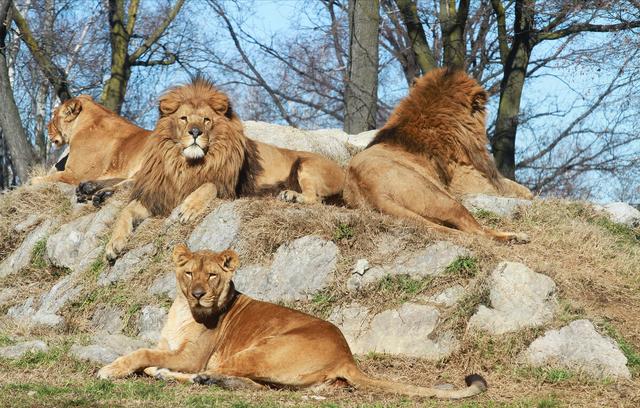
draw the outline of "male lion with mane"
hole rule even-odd
[[[232,108],[227,96],[202,77],[195,77],[190,84],[171,88],[159,100],[160,116],[145,155],[145,163],[135,177],[129,204],[123,210],[117,220],[110,240],[106,247],[106,258],[113,261],[122,251],[135,224],[152,215],[166,216],[179,205],[178,214],[181,222],[188,222],[203,212],[208,202],[216,197],[230,199],[242,196],[277,194],[285,201],[313,203],[341,194],[344,183],[344,170],[336,163],[318,154],[285,149],[258,142],[245,137],[242,124]]]
[[[151,132],[139,127],[97,103],[88,95],[81,95],[65,101],[55,109],[48,125],[49,140],[58,148],[64,145],[69,144],[69,154],[55,166],[61,170],[41,177],[34,177],[30,180],[31,184],[40,184],[48,182],[60,182],[70,184],[81,184],[77,191],[79,201],[83,201],[93,196],[96,204],[112,194],[117,185],[133,177],[142,164],[144,150]],[[87,180],[95,180],[89,183],[81,183]]]
[[[446,390],[399,383],[369,377],[358,368],[345,338],[336,326],[328,322],[289,308],[253,299],[236,291],[231,279],[239,265],[238,255],[232,250],[215,253],[207,250],[192,252],[181,243],[174,249],[173,258],[175,264],[178,290],[156,349],[140,349],[117,359],[97,372],[100,378],[119,378],[141,371],[161,379],[221,386],[227,388],[262,388],[266,386],[300,388],[318,385],[350,385],[372,391],[382,391],[417,396],[457,399],[473,396],[484,391],[488,385],[480,375],[470,375],[465,379],[468,387],[457,390]]]
[[[500,241],[529,242],[526,234],[502,232],[482,227],[471,214],[455,197],[470,193],[486,193],[532,198],[528,189],[500,175],[486,148],[486,111],[487,93],[477,82],[462,71],[437,68],[418,79],[407,97],[400,102],[385,125],[366,148],[352,159],[348,166],[344,191],[344,200],[350,207],[371,208],[396,216],[412,219],[439,231],[450,232],[454,229],[490,237]]]

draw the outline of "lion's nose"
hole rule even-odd
[[[192,135],[193,138],[197,138],[198,136],[202,134],[202,130],[199,128],[195,126],[189,129],[189,134]]]
[[[204,289],[200,288],[195,288],[197,289],[192,290],[191,294],[197,299],[199,300],[206,292]]]

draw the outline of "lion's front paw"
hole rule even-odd
[[[105,188],[96,192],[92,197],[92,202],[95,207],[100,207],[109,197],[113,195],[115,191],[111,188]]]
[[[111,263],[115,261],[122,252],[126,244],[126,239],[122,237],[113,236],[107,244],[105,248],[105,259]]]
[[[186,200],[179,206],[178,215],[179,219],[181,223],[187,223],[193,220],[203,213],[206,207],[206,204],[201,202],[198,200]]]
[[[280,200],[287,202],[296,203],[302,203],[304,202],[304,198],[302,194],[292,190],[284,190],[279,193],[279,194],[277,198]]]
[[[111,379],[122,378],[132,373],[122,362],[119,358],[112,363],[108,365],[101,368],[97,373],[97,377],[101,379]]]

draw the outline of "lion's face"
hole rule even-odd
[[[82,103],[87,100],[91,101],[92,97],[88,95],[82,95],[65,101],[54,109],[51,119],[47,126],[49,141],[58,148],[66,144],[70,143],[71,139],[72,129],[71,129],[82,110],[83,106]]]
[[[215,316],[224,305],[230,295],[231,285],[231,280],[239,264],[238,254],[231,250],[226,250],[219,253],[204,250],[192,252],[183,244],[179,244],[174,248],[173,258],[176,268],[176,277],[178,285],[182,293],[187,300],[193,316],[196,321],[201,322],[211,316]]]
[[[216,120],[214,111],[207,105],[202,105],[195,107],[190,104],[184,104],[178,108],[176,112],[172,115],[175,129],[175,133],[177,140],[182,146],[182,153],[185,158],[189,160],[199,160],[204,156],[208,149],[211,137],[212,137],[213,121]]]

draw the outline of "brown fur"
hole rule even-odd
[[[436,69],[418,79],[407,97],[399,103],[384,126],[365,150],[356,155],[349,164],[344,193],[345,202],[352,207],[371,207],[387,213],[416,220],[441,231],[459,230],[485,235],[500,240],[528,241],[525,235],[500,232],[482,228],[469,212],[454,198],[469,193],[482,193],[531,197],[531,193],[525,188],[500,176],[486,148],[486,111],[487,93],[477,82],[461,71]]]
[[[63,170],[54,172],[45,176],[31,178],[30,183],[35,184],[50,182],[61,182],[71,184],[77,184],[86,180],[127,179],[133,177],[142,164],[144,150],[151,132],[137,126],[97,103],[89,95],[82,95],[66,101],[56,108],[48,125],[48,135],[51,142],[58,147],[69,144],[69,153]]]
[[[141,349],[119,358],[99,371],[99,378],[120,378],[141,370],[159,378],[204,384],[214,384],[229,388],[263,388],[263,385],[278,387],[301,388],[325,384],[348,384],[366,389],[419,396],[445,398],[463,398],[478,394],[486,389],[486,383],[479,375],[467,376],[468,387],[460,390],[443,390],[398,383],[371,378],[358,368],[344,337],[338,328],[331,323],[285,307],[252,299],[235,291],[232,278],[239,264],[238,255],[231,250],[215,253],[208,251],[191,252],[183,245],[178,245],[174,251],[178,291],[156,349]]]
[[[281,193],[281,198],[290,201],[311,203],[341,193],[344,181],[344,171],[334,162],[317,154],[280,148],[248,139],[244,136],[242,124],[232,109],[228,97],[203,78],[197,77],[191,84],[171,88],[160,99],[160,117],[151,137],[154,142],[147,147],[144,165],[136,175],[129,205],[124,209],[116,223],[112,237],[106,248],[106,255],[109,260],[115,259],[124,247],[134,224],[151,215],[167,216],[178,205],[181,221],[185,223],[204,211],[208,201],[216,197],[231,199],[241,196]],[[195,139],[190,132],[197,129],[199,135]]]

